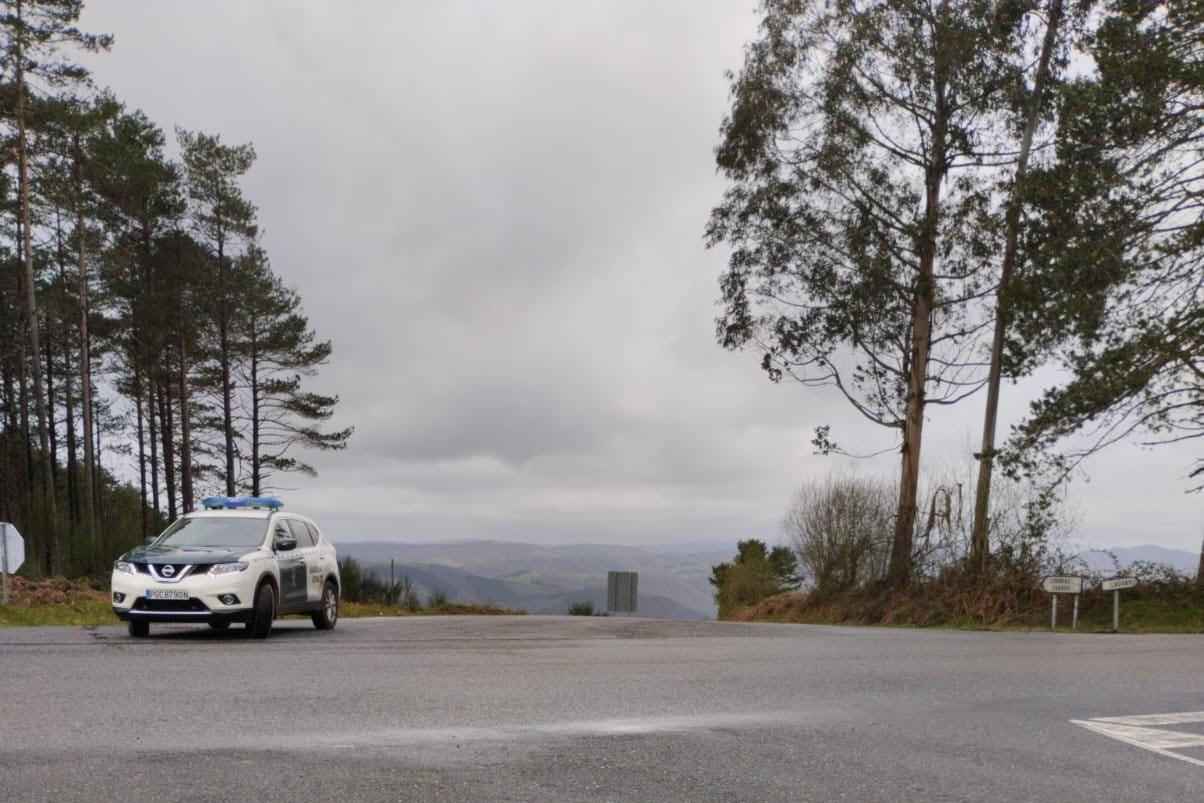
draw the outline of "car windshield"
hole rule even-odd
[[[226,547],[257,547],[262,541],[266,531],[267,519],[254,517],[232,516],[210,517],[184,518],[179,519],[166,529],[153,544],[157,546],[203,546]]]

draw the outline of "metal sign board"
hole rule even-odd
[[[14,525],[4,522],[0,522],[0,551],[0,570],[9,573],[14,573],[21,567],[25,558],[23,538]]]
[[[1042,579],[1041,586],[1046,592],[1054,594],[1081,594],[1082,588],[1083,578],[1079,576],[1050,576]]]
[[[638,605],[638,574],[634,572],[613,572],[608,572],[608,596],[607,608],[608,612],[619,612],[632,613],[636,612]]]
[[[1137,585],[1137,579],[1133,577],[1116,577],[1102,581],[1101,588],[1104,591],[1112,591],[1131,588]]]

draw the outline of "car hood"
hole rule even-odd
[[[134,548],[122,555],[121,560],[142,563],[204,564],[227,563],[237,561],[242,557],[258,550],[253,547],[222,547],[190,546],[184,547],[151,545]]]

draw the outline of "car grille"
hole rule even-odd
[[[143,598],[137,598],[132,606],[133,610],[169,612],[205,612],[209,610],[201,601],[195,598],[190,598],[186,600],[150,600]]]
[[[157,564],[135,564],[140,574],[148,574],[157,581],[169,583],[177,582],[189,576],[203,574],[211,568],[212,564],[191,564],[187,563]],[[171,571],[165,571],[169,566]]]

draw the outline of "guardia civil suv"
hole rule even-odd
[[[275,618],[291,614],[308,614],[318,630],[332,630],[338,619],[340,582],[336,550],[310,518],[284,511],[280,499],[261,497],[211,497],[203,500],[203,510],[182,515],[155,539],[122,555],[112,566],[112,606],[116,616],[127,622],[130,636],[147,637],[152,622],[202,622],[219,631],[236,622],[245,624],[249,637],[266,639]]]

